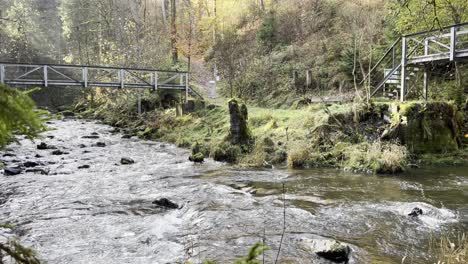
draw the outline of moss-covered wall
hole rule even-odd
[[[461,147],[460,128],[461,125],[457,119],[457,107],[449,103],[445,102],[413,103],[400,104],[398,108],[399,118],[404,127],[404,133],[402,136],[402,141],[412,153],[442,153],[456,151]]]

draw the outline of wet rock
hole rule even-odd
[[[133,159],[125,157],[121,158],[121,159],[120,163],[124,165],[127,165],[135,163],[135,161]]]
[[[92,145],[92,146],[99,147],[104,147],[107,145],[103,142],[97,142],[97,143]]]
[[[4,175],[9,176],[17,175],[21,173],[22,171],[22,170],[19,166],[16,166],[12,167],[6,167],[4,170]]]
[[[36,153],[35,158],[42,158],[43,156],[39,154],[37,154]]]
[[[109,133],[114,134],[121,132],[120,131],[120,129],[119,128],[115,128],[113,129],[108,131]]]
[[[41,168],[35,167],[37,168],[31,168],[26,170],[26,172],[37,173],[37,174],[48,175],[50,171],[48,168]]]
[[[92,132],[91,135],[100,135],[96,132]]]
[[[56,137],[52,135],[47,135],[47,138],[52,139],[54,139]]]
[[[79,166],[78,169],[86,169],[90,168],[90,165],[84,164],[86,165]]]
[[[46,121],[46,124],[53,124],[53,122],[51,121]]]
[[[55,155],[59,155],[70,154],[67,152],[65,152],[61,150],[55,150],[50,154]]]
[[[7,153],[3,154],[3,157],[15,157],[16,155],[12,153]]]
[[[303,247],[307,250],[309,250],[321,257],[328,260],[339,263],[347,263],[349,260],[349,256],[352,249],[347,245],[338,241],[326,239],[303,239]]]
[[[203,154],[199,152],[199,153],[189,156],[189,161],[191,161],[195,163],[203,163],[204,161],[204,156]]]
[[[31,161],[26,161],[28,162],[24,162],[23,165],[23,166],[28,168],[33,167],[35,167],[41,165],[37,162]]]
[[[122,137],[122,139],[129,139],[133,136],[130,134],[124,134]]]
[[[248,184],[244,183],[234,183],[227,185],[237,190],[240,190],[244,188],[248,188],[249,186]]]
[[[63,111],[60,113],[65,117],[74,117],[75,115],[75,113],[71,111],[67,110]]]
[[[164,207],[170,209],[178,209],[179,207],[179,205],[173,202],[166,198],[162,198],[157,200],[156,200],[152,202],[152,203],[157,205],[161,207]]]
[[[82,136],[82,138],[89,139],[97,139],[100,137],[97,135],[88,135],[86,136]]]
[[[412,209],[411,213],[408,214],[408,216],[414,217],[418,217],[418,216],[423,214],[423,210],[421,208],[417,207],[416,207]]]
[[[45,142],[41,142],[38,146],[37,144],[37,149],[42,150],[53,149],[57,149],[57,147],[50,145],[46,144]]]
[[[87,146],[84,144],[79,144],[78,147],[80,148],[84,148]]]
[[[83,154],[90,153],[92,152],[88,150],[85,150],[82,152]]]

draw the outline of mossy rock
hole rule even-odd
[[[195,154],[190,156],[189,159],[191,161],[197,163],[203,163],[204,161],[204,157],[205,157],[203,153],[197,153]]]
[[[212,158],[216,161],[219,161],[233,163],[237,162],[238,159],[242,152],[240,147],[238,146],[232,145],[228,143],[224,142],[214,147],[214,149],[211,154]]]
[[[433,102],[425,104],[416,104],[418,103],[407,104],[400,110],[400,114],[406,117],[407,122],[403,140],[408,149],[414,153],[441,153],[457,151],[461,145],[460,132],[460,125],[457,116],[457,110],[455,106],[444,102]]]

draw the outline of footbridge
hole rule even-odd
[[[396,40],[390,48],[386,51],[384,55],[371,69],[368,74],[360,84],[366,84],[373,88],[371,95],[375,96],[379,91],[383,91],[384,96],[388,95],[386,89],[392,86],[396,86],[397,97],[403,102],[410,91],[408,82],[420,76],[423,78],[421,97],[427,99],[428,93],[429,80],[432,66],[440,64],[445,64],[455,62],[468,62],[468,23],[463,23],[439,29],[422,32],[403,36]]]
[[[186,102],[190,96],[199,97],[203,97],[189,86],[189,73],[182,71],[169,71],[149,69],[114,67],[91,66],[75,65],[47,64],[36,64],[18,63],[0,62],[0,83],[14,86],[18,85],[27,86],[76,86],[85,88],[88,87],[100,87],[122,89],[150,89],[156,91],[160,89],[173,90],[178,90],[185,94]]]

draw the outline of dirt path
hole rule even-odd
[[[219,105],[223,103],[218,93],[214,78],[213,72],[206,66],[203,60],[192,61],[192,81],[197,87],[203,95],[205,99],[212,103]]]

